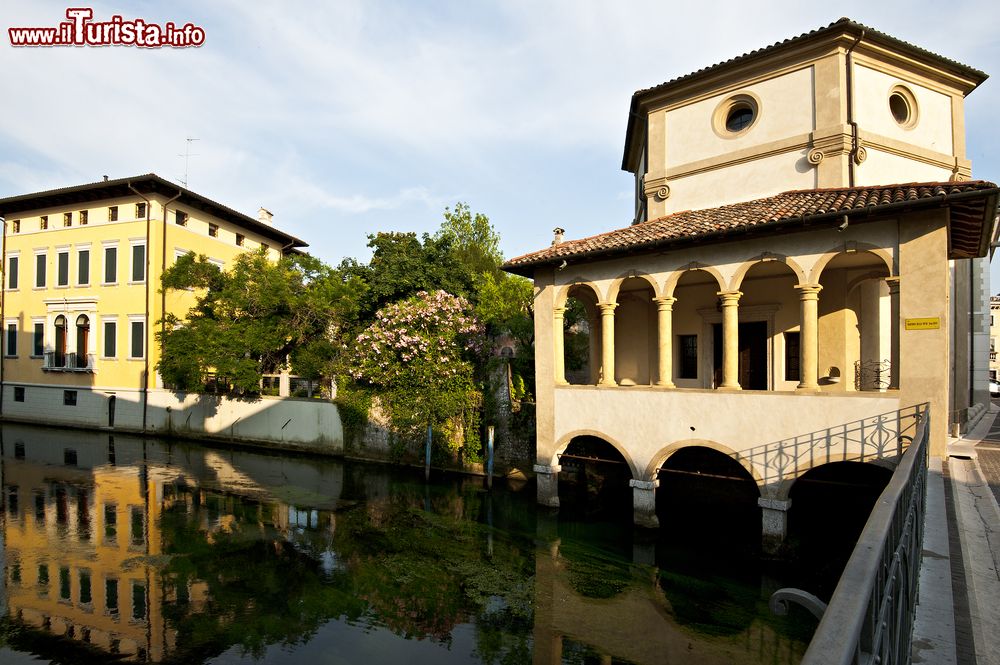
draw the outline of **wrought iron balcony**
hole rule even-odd
[[[64,372],[93,372],[95,368],[94,354],[63,353],[51,351],[45,353],[42,368],[45,371]]]

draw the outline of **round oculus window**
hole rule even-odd
[[[906,129],[912,128],[917,123],[917,111],[916,100],[911,91],[902,86],[896,86],[890,91],[888,99],[888,105],[890,113],[897,124]]]
[[[716,108],[712,117],[712,123],[713,129],[718,136],[726,139],[739,137],[750,131],[759,118],[760,110],[759,102],[755,95],[748,93],[740,93],[724,100]]]
[[[753,122],[755,115],[754,109],[747,102],[738,102],[731,107],[726,116],[725,127],[727,131],[734,133],[738,133],[749,127]]]

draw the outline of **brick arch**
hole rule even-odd
[[[772,261],[782,263],[788,267],[794,274],[797,279],[797,284],[802,284],[807,283],[805,270],[793,258],[783,255],[769,252],[765,252],[743,262],[736,271],[730,283],[729,291],[738,291],[746,275],[753,267],[759,263]]]
[[[645,470],[642,480],[655,480],[659,470],[672,455],[685,448],[698,447],[708,448],[724,454],[732,458],[742,466],[751,476],[760,490],[763,486],[765,476],[758,471],[751,461],[738,453],[732,448],[716,441],[701,439],[688,439],[674,442],[659,450],[651,459]]]
[[[596,430],[584,429],[575,430],[561,437],[557,442],[550,460],[550,465],[557,465],[559,456],[565,451],[574,438],[584,436],[588,436],[597,438],[607,443],[617,450],[623,457],[628,465],[633,479],[640,479],[640,474],[634,461],[627,451],[627,447],[605,433]]]
[[[596,302],[602,302],[601,293],[597,286],[592,282],[580,277],[567,284],[558,287],[555,296],[554,307],[565,307],[567,301],[571,290],[578,287],[587,288],[593,293]]]
[[[694,270],[701,270],[706,272],[714,277],[721,291],[727,291],[727,282],[718,269],[713,266],[692,262],[692,263],[682,266],[671,272],[664,286],[663,292],[664,296],[672,297],[679,281],[685,273]]]
[[[607,302],[617,302],[618,294],[623,283],[627,280],[633,278],[639,279],[644,281],[649,285],[653,292],[653,298],[660,297],[660,291],[659,286],[654,278],[648,273],[636,270],[631,270],[617,276],[613,281],[608,291],[607,298]]]
[[[817,260],[812,269],[810,276],[809,283],[818,284],[823,271],[826,267],[833,259],[842,254],[848,253],[845,247],[838,247],[825,253]],[[889,251],[871,244],[857,241],[854,245],[856,252],[868,252],[880,258],[886,267],[889,276],[894,276],[893,265],[893,258]]]

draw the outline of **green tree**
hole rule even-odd
[[[487,216],[481,213],[472,213],[467,203],[458,202],[453,210],[446,207],[444,214],[444,221],[435,237],[449,240],[453,255],[473,275],[496,272],[503,261],[499,237]]]
[[[210,375],[215,373],[219,390],[227,395],[257,395],[263,374],[279,372],[290,358],[293,372],[312,378],[330,375],[341,345],[338,338],[357,314],[357,302],[364,288],[358,280],[345,277],[309,255],[289,255],[274,263],[261,251],[239,255],[228,272],[220,269],[203,256],[189,254],[178,259],[162,276],[162,289],[193,289],[199,293],[196,303],[184,318],[168,313],[156,337],[163,351],[156,367],[166,384],[183,391],[203,391]]]

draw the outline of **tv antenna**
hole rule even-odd
[[[197,138],[193,138],[187,137],[186,142],[185,153],[177,156],[183,156],[185,160],[184,178],[178,181],[186,188],[188,188],[189,158],[191,156],[198,156],[198,153],[190,153],[191,146],[192,142],[200,140]]]

